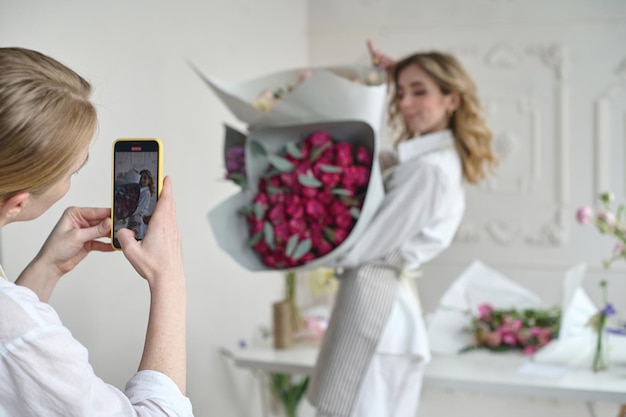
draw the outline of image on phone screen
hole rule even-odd
[[[113,222],[113,244],[116,248],[120,247],[117,237],[117,232],[122,228],[127,228],[133,231],[137,240],[143,239],[149,227],[151,217],[158,199],[159,157],[160,147],[157,141],[145,140],[141,141],[121,140],[115,142],[114,147]]]

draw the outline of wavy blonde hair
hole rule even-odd
[[[413,136],[398,108],[396,93],[398,78],[401,72],[408,67],[415,65],[419,67],[435,80],[443,94],[458,93],[460,100],[459,107],[451,116],[449,120],[449,127],[452,131],[455,139],[455,146],[461,158],[464,178],[471,183],[478,183],[486,177],[487,171],[492,172],[497,165],[498,159],[491,149],[492,135],[480,112],[480,104],[477,94],[475,83],[456,58],[448,54],[434,51],[412,54],[397,62],[391,70],[390,77],[392,83],[390,91],[391,97],[388,110],[388,115],[393,128],[399,128],[401,132],[396,144]]]
[[[8,47],[0,49],[0,202],[19,192],[26,191],[36,195],[42,194],[66,175],[92,140],[97,126],[97,111],[90,101],[91,87],[89,83],[72,70],[55,60],[41,53],[29,49]]]

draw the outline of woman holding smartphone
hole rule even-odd
[[[67,208],[35,258],[13,284],[0,268],[0,407],[0,414],[14,417],[125,416],[192,416],[192,406],[185,395],[186,367],[185,328],[186,312],[186,293],[180,234],[177,225],[171,182],[167,177],[151,221],[152,226],[140,243],[129,228],[120,230],[117,234],[124,254],[140,276],[147,281],[151,296],[150,311],[143,354],[137,372],[128,382],[124,392],[106,383],[96,376],[88,361],[87,351],[61,322],[56,312],[47,302],[60,278],[72,269],[92,251],[114,251],[110,244],[97,239],[109,236],[111,227],[110,208]],[[91,88],[88,82],[63,64],[38,52],[21,48],[0,48],[0,227],[10,223],[33,220],[45,212],[68,191],[72,178],[87,161],[89,146],[97,125],[96,110],[90,100]]]
[[[474,82],[454,56],[439,52],[414,53],[396,62],[369,45],[372,61],[387,71],[391,90],[389,117],[401,131],[393,153],[381,153],[381,168],[390,168],[384,173],[386,195],[372,222],[356,244],[334,265],[343,269],[335,305],[318,359],[308,395],[319,416],[372,417],[414,417],[417,412],[424,369],[430,358],[426,331],[412,280],[420,266],[437,256],[450,245],[463,217],[465,206],[464,182],[479,183],[498,162],[491,149],[491,134],[479,112],[479,102]]]

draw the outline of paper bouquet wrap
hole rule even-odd
[[[348,120],[360,120],[370,124],[376,134],[380,129],[384,118],[384,108],[387,90],[383,73],[366,66],[337,66],[320,68],[288,70],[268,75],[241,83],[232,83],[204,75],[200,70],[194,67],[196,72],[239,120],[247,124],[251,130],[275,126],[318,122]],[[253,105],[263,91],[279,91],[291,88],[267,110],[262,110]],[[305,80],[301,78],[304,72],[308,74]]]
[[[355,121],[342,120],[250,130],[245,141],[245,168],[248,186],[210,211],[208,217],[219,246],[243,267],[251,271],[290,269],[312,269],[328,265],[350,248],[363,232],[373,217],[384,196],[383,184],[376,156],[378,152],[378,142],[375,133],[370,124],[359,120]],[[372,156],[369,176],[366,180],[366,188],[356,221],[345,239],[331,250],[323,255],[295,267],[284,268],[268,266],[262,259],[251,243],[252,235],[247,218],[242,213],[243,208],[250,207],[258,193],[261,179],[271,169],[269,155],[275,155],[289,144],[297,143],[315,132],[324,132],[330,136],[335,143],[346,143],[355,148],[362,147]],[[233,133],[231,128],[227,128],[232,138]],[[263,152],[258,151],[259,146],[263,148]]]

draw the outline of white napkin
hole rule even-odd
[[[567,270],[563,281],[562,312],[559,337],[540,349],[533,357],[535,362],[574,367],[590,367],[593,359],[597,337],[595,330],[586,325],[591,317],[600,310],[591,300],[582,286],[587,268],[585,264],[580,264]],[[609,335],[607,341],[609,352],[609,360],[613,362],[621,362],[626,361],[626,337],[615,335]]]
[[[427,319],[430,346],[433,353],[446,354],[456,354],[461,349],[474,343],[474,336],[470,329],[472,316],[478,316],[478,306],[484,303],[488,303],[495,309],[519,309],[540,308],[540,297],[514,282],[497,271],[476,260],[464,271],[443,295],[436,310]]]

